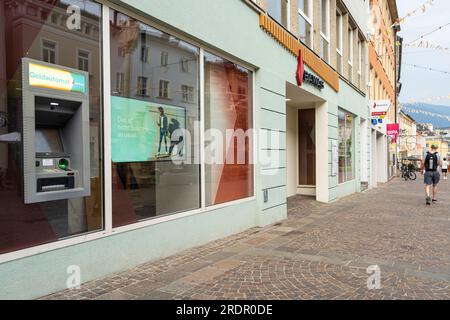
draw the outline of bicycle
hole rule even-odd
[[[417,179],[417,176],[414,170],[411,168],[405,165],[402,165],[401,170],[402,177],[405,181],[409,180],[413,180],[413,181]]]

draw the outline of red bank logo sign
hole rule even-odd
[[[298,64],[296,74],[296,78],[298,86],[302,86],[303,82],[307,82],[318,88],[320,90],[324,88],[324,81],[310,73],[305,70],[304,65],[302,54],[302,50],[299,50],[298,60]]]
[[[302,52],[303,51],[299,50],[298,60],[298,64],[296,73],[296,77],[298,86],[302,86],[303,82],[304,74],[305,71],[304,66],[302,54]]]
[[[377,100],[375,101],[371,101],[370,103],[371,107],[370,114],[371,112],[371,117],[375,117],[386,116],[388,111],[391,104],[392,103],[388,100]]]

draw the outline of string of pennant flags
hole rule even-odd
[[[410,44],[422,39],[427,36],[432,34],[445,28],[450,25],[450,21],[449,23],[447,23],[434,29],[431,31],[424,34],[423,34],[414,40],[413,40],[407,43]]]
[[[407,43],[403,43],[403,47],[430,49],[448,53],[450,53],[450,48],[423,40],[427,36],[439,31],[450,25],[450,23],[447,23],[436,28],[431,31],[421,35],[417,38]],[[434,5],[435,0],[428,0],[417,8],[409,12],[401,18],[397,19],[390,29],[387,30],[388,35],[392,33],[392,29],[404,23],[410,17],[418,13],[425,13],[428,7]],[[450,116],[433,112],[423,110],[409,106],[402,105],[399,109],[411,114],[419,114],[444,119],[450,122]],[[436,102],[444,100],[450,100],[450,94],[446,95],[424,98],[426,99],[409,100],[408,103],[427,103]],[[449,71],[440,70],[427,67],[410,64],[406,64],[406,66],[437,72],[445,74],[450,74]],[[398,40],[394,45],[400,46]],[[449,106],[441,106],[445,108]]]
[[[435,0],[428,0],[415,9],[409,12],[404,16],[400,18],[397,19],[391,27],[389,31],[387,32],[391,32],[391,31],[394,27],[399,26],[406,21],[406,19],[416,14],[417,13],[422,13],[422,14],[426,12],[428,6],[432,6],[434,4]]]
[[[435,1],[436,0],[428,0],[415,9],[411,11],[406,13],[403,17],[396,19],[396,21],[389,27],[391,28],[386,28],[386,32],[388,36],[392,35],[393,30],[394,28],[399,26],[404,23],[405,23],[406,19],[418,13],[424,13],[427,11],[427,7],[434,5]],[[415,40],[410,42],[411,43],[421,39],[426,36],[439,30],[440,30],[448,25],[450,25],[450,22],[449,24],[442,26],[439,27],[431,32],[427,34],[422,35],[422,36]],[[381,38],[382,40],[382,35],[371,35],[370,39],[371,37],[372,42],[378,42]],[[401,45],[399,41],[395,41],[395,46],[397,47]],[[392,46],[391,50],[394,51]],[[381,7],[379,10],[380,10],[381,13]]]
[[[409,43],[404,45],[405,49],[407,47],[415,48],[430,49],[441,51],[444,52],[448,54],[450,53],[450,48],[441,46],[441,45],[431,43],[427,41],[421,41],[418,43]]]
[[[437,72],[445,74],[450,74],[450,71],[448,71],[440,70],[428,67],[421,66],[413,64],[404,64],[405,66],[412,67],[429,71]]]
[[[444,119],[450,122],[450,116],[448,116],[441,114],[431,112],[418,109],[404,106],[403,106],[399,109],[409,114],[421,114],[433,117],[437,117],[443,119]]]
[[[445,100],[450,100],[450,94],[446,95],[429,97],[421,99],[411,99],[406,101],[406,103],[427,103],[440,101]],[[443,107],[445,107],[444,105]]]

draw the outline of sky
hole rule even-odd
[[[408,47],[403,49],[403,57],[401,75],[401,80],[403,87],[399,99],[401,103],[413,102],[425,102],[433,104],[450,105],[450,74],[444,74],[436,72],[414,68],[406,65],[417,65],[450,72],[450,54],[439,50]],[[450,0],[434,0],[434,5],[428,6],[425,13],[419,12],[408,18],[401,26],[401,31],[399,35],[404,38],[404,43],[411,42],[422,35],[450,22]],[[450,25],[422,39],[434,44],[450,48]],[[397,4],[399,12],[399,16],[403,17],[426,2],[426,0],[397,0]],[[442,96],[448,97],[445,99],[425,101],[428,98],[440,97]]]

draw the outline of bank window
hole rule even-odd
[[[78,69],[84,71],[89,72],[89,63],[90,53],[86,51],[82,50],[78,50]]]
[[[147,91],[148,79],[149,78],[140,76],[138,77],[137,78],[137,95],[143,96],[147,96]]]
[[[350,181],[354,179],[354,116],[350,113],[339,108],[338,115],[339,139],[339,183],[344,183]]]
[[[146,63],[149,62],[149,49],[146,43],[146,36],[147,38],[146,32],[141,32],[140,36],[141,46],[141,61]]]
[[[67,27],[64,17],[70,6],[77,5],[80,9],[78,17],[82,25],[88,23],[101,30],[102,20],[102,6],[94,1],[84,0],[80,7],[80,0],[56,0],[50,1],[26,0],[15,0],[13,4],[9,1],[0,1],[0,10],[2,17],[0,32],[0,91],[3,96],[0,106],[0,114],[5,114],[8,120],[6,125],[0,125],[0,254],[11,252],[97,232],[103,230],[103,176],[102,172],[103,128],[103,108],[102,67],[100,63],[94,64],[88,62],[83,52],[76,52],[82,48],[89,48],[90,59],[102,61],[102,41],[101,34],[87,38],[80,37],[79,31]],[[61,75],[68,74],[75,80],[69,89],[56,79]],[[30,83],[33,77],[37,79],[45,79],[45,83]],[[55,23],[60,23],[57,32],[48,32],[55,29]],[[79,70],[89,70],[92,77]],[[5,89],[4,84],[8,84],[9,91]],[[21,139],[10,139],[10,135]],[[3,68],[7,61],[8,68]],[[46,63],[52,64],[50,69]]]
[[[354,62],[354,30],[351,26],[348,29],[348,47],[347,45],[348,51],[348,80],[353,83],[354,77],[354,68],[353,70]]]
[[[200,120],[199,89],[199,65],[200,49],[184,41],[112,9],[110,16],[111,74],[123,73],[126,79],[148,78],[148,93],[144,96],[135,96],[131,89],[136,83],[125,84],[123,94],[111,91],[111,108],[112,202],[112,223],[114,228],[164,216],[201,208],[201,200],[199,151],[200,137],[197,127]],[[146,33],[146,47],[157,49],[149,51],[149,61],[159,62],[150,69],[140,58],[141,46],[124,46],[128,43],[138,43],[142,33]],[[190,73],[182,73],[179,66],[168,72],[159,66],[167,66],[169,55],[177,65],[182,57],[190,61]],[[127,48],[127,59],[118,57],[116,47],[123,46]],[[178,95],[181,88],[182,97],[168,100],[172,83]],[[129,37],[125,40],[121,34],[129,31],[130,24],[135,32],[128,33]]]
[[[59,16],[57,13],[52,13],[51,18],[51,22],[54,24],[58,24],[58,20]]]
[[[141,61],[147,63],[149,62],[149,48],[145,46],[142,46],[141,49]]]
[[[289,29],[289,10],[289,0],[267,0],[267,11],[270,16],[279,23],[287,29]]]
[[[361,39],[358,39],[358,80],[358,88],[362,90],[363,90],[362,76],[363,60],[363,43]]]
[[[92,29],[91,25],[87,24],[86,24],[84,29],[84,33],[87,35],[91,35],[91,31]]]
[[[330,36],[329,38],[330,32],[330,4],[329,0],[320,0],[320,39],[321,37],[320,44],[320,55],[323,60],[329,63],[330,59]]]
[[[187,58],[183,57],[181,57],[180,61],[180,65],[181,71],[186,73],[189,72],[189,60]]]
[[[162,51],[161,54],[161,66],[165,67],[168,66],[168,59],[169,53],[165,51]]]
[[[210,206],[254,196],[253,174],[254,170],[252,159],[252,133],[253,129],[252,92],[252,72],[245,68],[228,60],[205,51],[204,57],[205,125],[205,156],[208,160],[205,164],[205,188],[206,206]]]
[[[158,97],[160,98],[169,99],[169,81],[164,80],[160,80],[159,83],[159,93]]]
[[[45,62],[49,63],[56,64],[57,44],[56,42],[48,40],[43,40],[42,43],[42,60]]]
[[[342,74],[343,72],[343,15],[341,10],[337,8],[336,13],[336,42],[337,64],[337,71]]]
[[[194,87],[185,85],[183,85],[181,86],[182,96],[182,101],[187,103],[191,103],[194,102]]]
[[[308,47],[312,48],[313,44],[313,16],[312,12],[313,12],[312,0],[298,0],[298,29],[300,40]]]

